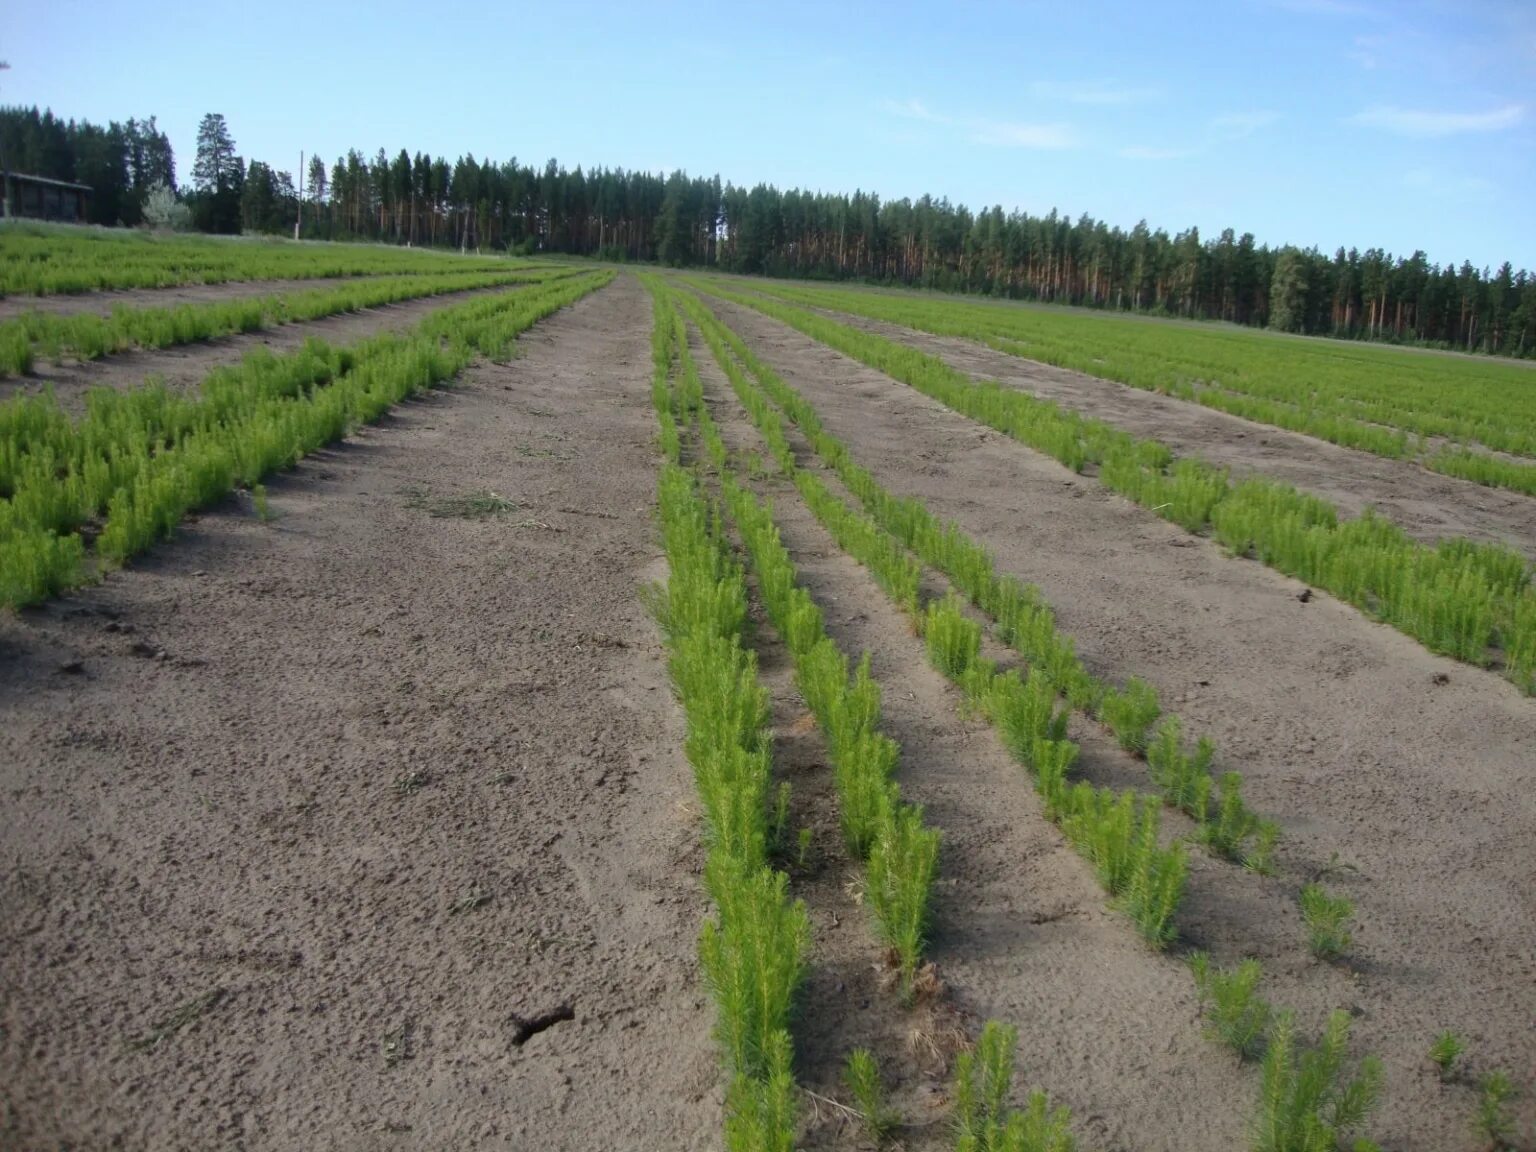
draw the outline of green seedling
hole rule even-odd
[[[1070,1113],[1064,1108],[1052,1109],[1044,1092],[1033,1092],[1024,1111],[1012,1110],[1006,1104],[1012,1088],[1014,1052],[1018,1041],[1015,1029],[990,1020],[985,1026],[974,1050],[961,1053],[956,1063],[955,1079],[951,1092],[956,1152],[1074,1152],[1076,1146],[1070,1130]]]
[[[1348,926],[1353,913],[1353,904],[1346,897],[1331,897],[1319,884],[1308,884],[1301,890],[1300,907],[1308,933],[1309,945],[1314,955],[1323,960],[1335,960],[1350,947],[1353,939]]]
[[[1252,1152],[1332,1152],[1355,1131],[1363,1126],[1379,1101],[1382,1073],[1380,1060],[1367,1055],[1352,1076],[1346,1067],[1350,1017],[1346,1011],[1331,1014],[1325,1033],[1316,1049],[1297,1048],[1291,1014],[1282,1012],[1275,1019],[1262,1068],[1260,1101],[1253,1125]]]
[[[1429,1050],[1429,1058],[1437,1068],[1442,1081],[1448,1081],[1453,1077],[1456,1063],[1465,1050],[1464,1042],[1453,1032],[1448,1030],[1440,1034],[1432,1044]]]
[[[858,1111],[868,1137],[878,1144],[895,1125],[897,1118],[887,1107],[884,1089],[877,1062],[867,1049],[857,1049],[850,1053],[844,1069],[843,1078]]]
[[[1517,1094],[1509,1075],[1501,1070],[1495,1070],[1484,1077],[1479,1086],[1478,1110],[1474,1119],[1474,1130],[1494,1148],[1501,1149],[1509,1147],[1515,1135],[1515,1123],[1508,1106]]]
[[[1230,1047],[1244,1060],[1255,1058],[1262,1053],[1272,1014],[1271,1006],[1256,993],[1262,974],[1258,961],[1249,958],[1230,971],[1212,970],[1207,954],[1197,951],[1190,960],[1206,1021],[1207,1036]]]

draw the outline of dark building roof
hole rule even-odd
[[[90,185],[79,183],[59,180],[16,172],[8,172],[8,179],[43,185],[88,192],[94,191]]]

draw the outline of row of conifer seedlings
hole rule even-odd
[[[820,426],[813,410],[694,298],[683,301],[778,463],[840,547],[865,566],[924,636],[931,660],[996,725],[1006,747],[1032,772],[1048,814],[1093,865],[1102,884],[1150,943],[1161,948],[1174,937],[1173,915],[1182,894],[1186,864],[1180,844],[1160,848],[1156,799],[1064,781],[1078,749],[1065,738],[1065,715],[1056,708],[1059,681],[1036,673],[1000,672],[980,656],[981,629],[954,594],[920,607],[917,586],[920,571],[905,548],[869,517],[853,511],[810,471],[799,467],[768,391],[832,466],[854,471],[861,482],[854,492],[872,492],[924,530],[910,536],[939,546],[914,552],[963,558],[959,569],[1027,592],[1033,639],[1067,668],[1073,685],[1093,687],[1099,714],[1115,734],[1141,733],[1140,741],[1121,739],[1122,748],[1146,754],[1165,801],[1197,815],[1201,839],[1218,853],[1267,871],[1274,827],[1246,812],[1235,780],[1222,788],[1222,810],[1207,816],[1212,748],[1203,739],[1192,755],[1181,746],[1178,722],[1172,717],[1148,737],[1160,711],[1151,688],[1136,682],[1120,694],[1091,680],[1033,590],[996,575],[989,556],[951,523],[940,527],[916,501],[893,501]],[[1256,961],[1222,972],[1197,953],[1192,962],[1209,1033],[1247,1058],[1264,1055],[1259,1105],[1252,1124],[1255,1152],[1284,1152],[1328,1148],[1362,1125],[1380,1097],[1380,1061],[1367,1056],[1353,1072],[1347,1064],[1348,1013],[1334,1012],[1316,1049],[1299,1046],[1290,1014],[1275,1012],[1255,993],[1259,974]],[[1314,950],[1327,959],[1348,940],[1337,920],[1349,910],[1334,901],[1334,936],[1310,924]],[[759,389],[741,369],[744,362],[763,386]],[[1359,1152],[1375,1147],[1361,1139],[1352,1146]],[[933,564],[956,580],[951,567]]]
[[[285,357],[256,349],[239,364],[214,370],[196,392],[180,392],[156,383],[125,391],[98,389],[89,394],[85,416],[71,421],[52,397],[19,397],[0,405],[0,607],[32,604],[84,583],[170,536],[185,514],[223,498],[236,487],[255,488],[265,476],[375,420],[407,396],[452,378],[477,356],[502,357],[522,330],[611,281],[612,272],[597,272],[439,309],[407,333],[385,333],[340,349],[312,340]]]
[[[684,342],[684,371],[701,439],[719,479],[724,504],[744,544],[766,614],[791,655],[797,690],[824,734],[839,802],[840,823],[848,851],[865,867],[866,897],[883,941],[895,958],[904,996],[910,997],[922,957],[940,842],[938,831],[924,827],[922,807],[906,803],[892,777],[900,757],[899,745],[881,730],[881,688],[872,676],[867,655],[851,671],[849,659],[825,630],[822,612],[799,581],[796,566],[782,542],[771,511],[733,477],[727,450],[702,398],[702,388]]]
[[[841,825],[850,851],[864,863],[867,898],[905,1000],[911,1000],[919,984],[929,901],[938,861],[939,834],[923,825],[921,808],[904,802],[891,776],[900,748],[880,730],[881,693],[866,656],[850,674],[848,658],[825,632],[820,610],[802,585],[768,507],[735,480],[728,451],[704,403],[702,386],[688,350],[685,326],[664,286],[646,278],[656,300],[654,351],[659,378],[664,363],[675,369],[676,388],[652,387],[662,420],[661,443],[669,461],[680,462],[685,431],[693,430],[720,482],[724,505],[744,543],[767,615],[791,653],[797,688],[825,735],[839,800]],[[952,1093],[956,1152],[1074,1152],[1068,1110],[1050,1107],[1044,1093],[1033,1093],[1022,1111],[1009,1106],[1017,1031],[996,1022],[987,1022],[975,1047],[958,1056]],[[710,976],[722,1018],[720,1033],[733,1086],[725,1125],[730,1152],[786,1150],[793,1146],[793,1082],[786,1064],[769,1069],[769,1079],[743,1082],[729,1038],[738,1031],[723,1018],[737,1007]],[[879,1142],[895,1119],[886,1109],[877,1064],[865,1049],[851,1052],[844,1077],[866,1131]],[[788,800],[781,788],[770,815],[767,784],[750,788],[753,810],[762,813],[770,841],[782,841]],[[705,927],[705,962],[708,969],[713,930]],[[707,507],[691,477],[697,509]],[[792,1053],[786,1029],[782,1049],[786,1062]],[[730,563],[723,539],[717,537],[720,553]],[[718,515],[706,522],[718,534]]]
[[[709,291],[768,316],[911,387],[949,408],[1052,457],[1078,473],[1093,465],[1102,484],[1192,533],[1208,532],[1234,555],[1247,556],[1318,587],[1412,636],[1431,651],[1485,667],[1496,647],[1506,675],[1528,693],[1536,692],[1536,588],[1526,558],[1506,546],[1454,539],[1427,546],[1370,510],[1354,520],[1343,520],[1334,505],[1290,486],[1256,476],[1234,482],[1226,470],[1194,457],[1179,458],[1160,441],[1135,437],[1112,425],[994,381],[976,380],[926,352],[785,302],[806,290],[763,286],[749,296],[711,281]]]
[[[1146,755],[1164,800],[1196,818],[1200,839],[1216,852],[1266,868],[1275,825],[1260,821],[1241,803],[1240,776],[1230,772],[1217,784],[1209,773],[1213,747],[1203,739],[1192,752],[1183,747],[1178,719],[1170,717],[1153,731],[1161,712],[1154,689],[1134,679],[1123,691],[1108,688],[1089,675],[1034,588],[996,572],[991,556],[953,524],[941,524],[919,502],[892,498],[820,425],[813,410],[707,310],[691,298],[685,303],[773,454],[813,512],[845,550],[868,569],[925,638],[932,661],[996,727],[1011,753],[1032,771],[1049,815],[1093,864],[1103,886],[1121,903],[1148,942],[1161,947],[1174,936],[1173,916],[1182,895],[1187,864],[1181,844],[1160,847],[1158,803],[1153,798],[1066,782],[1079,749],[1066,736],[1067,715],[1056,707],[1057,695],[1104,721],[1125,749]],[[1029,672],[1001,671],[980,656],[981,628],[955,595],[923,605],[918,596],[919,567],[914,554],[948,577],[983,612],[998,620],[998,635],[1027,661]],[[856,513],[813,472],[798,466],[775,404],[783,408],[811,444],[874,515]]]
[[[668,566],[667,584],[652,595],[652,607],[664,633],[670,675],[686,718],[685,754],[692,768],[702,812],[707,851],[705,882],[716,916],[703,926],[699,946],[702,968],[717,1009],[716,1033],[729,1083],[725,1122],[726,1146],[734,1152],[789,1152],[795,1142],[796,1106],[789,1021],[803,973],[810,925],[803,904],[789,897],[787,875],[771,867],[769,804],[772,769],[767,694],[758,682],[755,654],[742,643],[747,613],[747,582],[721,536],[720,521],[682,461],[679,401],[671,380],[679,357],[675,328],[658,298],[653,329],[653,397],[663,455],[658,486],[658,515]]]

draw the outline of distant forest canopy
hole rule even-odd
[[[999,206],[975,213],[942,197],[883,201],[878,196],[740,187],[711,178],[611,169],[501,163],[380,149],[371,159],[355,149],[328,165],[319,155],[308,159],[303,181],[302,233],[305,237],[567,254],[790,277],[855,280],[1237,323],[1299,333],[1416,343],[1515,356],[1536,356],[1536,276],[1505,263],[1495,270],[1432,264],[1421,251],[1404,259],[1379,250],[1271,248],[1228,229],[1210,240],[1194,228],[1172,235],[1141,222],[1128,231],[1085,216],[1006,214]],[[0,108],[0,146],[9,169],[92,185],[90,219],[101,224],[140,225],[149,193],[157,183],[177,192],[172,146],[152,118],[105,126],[63,120],[34,108]],[[292,174],[239,156],[223,116],[209,114],[200,124],[192,184],[178,192],[197,228],[209,231],[291,234],[302,205]]]

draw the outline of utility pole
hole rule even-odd
[[[301,149],[298,185],[297,211],[294,235],[294,240],[298,241],[300,237],[302,221],[302,207],[304,200],[304,154]]]

